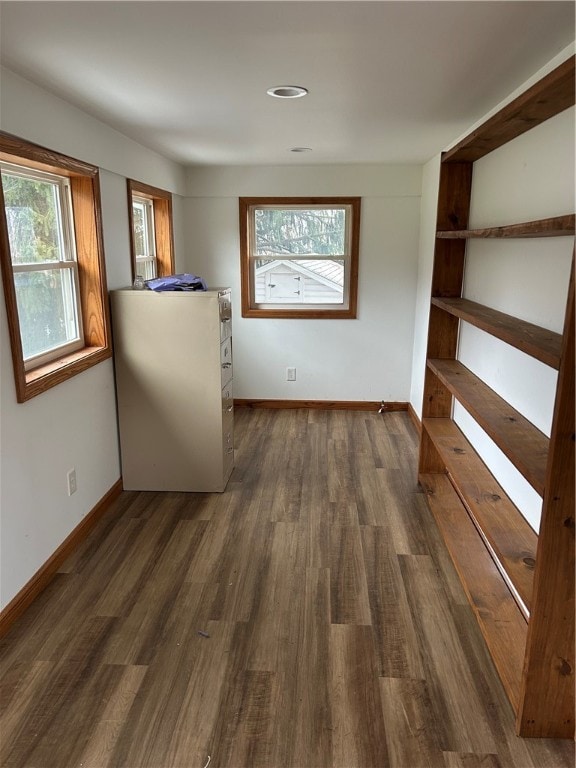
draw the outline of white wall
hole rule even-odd
[[[309,400],[404,401],[409,400],[417,265],[421,168],[414,166],[362,166],[304,167],[199,168],[189,169],[186,208],[186,268],[204,277],[210,285],[231,285],[233,295],[234,357],[234,394],[236,398]],[[240,317],[240,280],[238,196],[320,196],[325,195],[362,196],[358,320],[249,319]],[[297,368],[297,381],[286,382],[286,367]]]
[[[181,166],[144,147],[77,108],[5,68],[0,67],[0,123],[3,130],[56,151],[61,152],[130,178],[179,194],[184,192],[184,172]]]
[[[120,477],[113,371],[111,359],[102,363],[23,404],[16,403],[11,355],[4,301],[0,301],[0,604],[4,607],[44,563],[79,522]],[[126,176],[179,193],[184,192],[184,173],[182,169],[37,87],[5,70],[0,70],[0,128],[4,131],[100,166],[104,244],[109,288],[125,286],[131,280]],[[68,498],[66,474],[71,467],[76,467],[78,492]],[[182,205],[175,198],[176,245],[182,245],[181,225]]]
[[[574,212],[574,112],[572,108],[518,138],[475,163],[470,218],[471,228],[526,221]],[[574,238],[541,238],[532,240],[471,240],[467,247],[464,296],[555,331],[562,331],[566,295]],[[549,435],[556,380],[554,370],[463,322],[459,340],[459,359],[543,431]],[[456,420],[501,484],[534,528],[538,529],[541,507],[541,499],[494,444],[460,406],[456,404],[454,414]],[[425,343],[433,254],[435,220],[427,215],[435,192],[433,184],[423,186],[423,225],[419,261],[419,290],[417,303],[411,402],[420,415],[424,371]],[[565,56],[558,57],[519,90],[523,90],[561,62]],[[425,169],[425,182],[434,171]]]

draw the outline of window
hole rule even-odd
[[[240,198],[240,224],[242,291],[242,313],[244,317],[310,318],[356,318],[359,238],[360,198],[337,198]]]
[[[30,370],[42,362],[46,362],[83,346],[82,326],[78,288],[78,268],[74,243],[70,186],[67,178],[0,162],[0,170],[4,194],[5,210],[24,363],[25,369]]]
[[[171,193],[128,179],[128,195],[131,214],[131,228],[132,276],[141,275],[145,280],[174,273],[173,242]]]
[[[155,254],[155,241],[153,207],[152,200],[133,196],[132,201],[132,214],[134,238],[135,273],[147,280],[157,276],[157,262]]]
[[[110,356],[104,261],[100,225],[98,171],[95,167],[0,133],[0,177],[1,181],[0,254],[18,402],[23,402]]]

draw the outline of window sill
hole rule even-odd
[[[277,309],[249,308],[242,311],[242,316],[246,318],[291,319],[356,319],[357,315],[356,311],[353,309],[328,310],[324,309],[311,309],[307,310],[301,309]]]
[[[108,345],[104,347],[85,347],[75,352],[24,373],[16,383],[17,395],[18,402],[24,402],[65,381],[110,357],[113,353]]]

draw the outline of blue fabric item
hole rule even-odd
[[[151,279],[146,281],[146,286],[152,290],[157,291],[206,291],[207,287],[204,279],[195,275],[187,273],[183,273]]]

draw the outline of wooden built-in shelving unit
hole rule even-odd
[[[574,57],[569,59],[484,123],[442,156],[422,418],[419,479],[460,577],[517,718],[517,732],[520,736],[572,738],[574,734],[574,350],[574,264],[571,273],[563,334],[559,334],[462,297],[466,241],[473,238],[541,238],[575,236],[575,214],[472,230],[468,224],[474,162],[507,142],[574,105]],[[558,379],[551,435],[547,437],[456,358],[460,322],[469,323],[558,371]],[[461,404],[543,499],[541,522],[538,536],[503,490],[451,417],[455,400]]]

